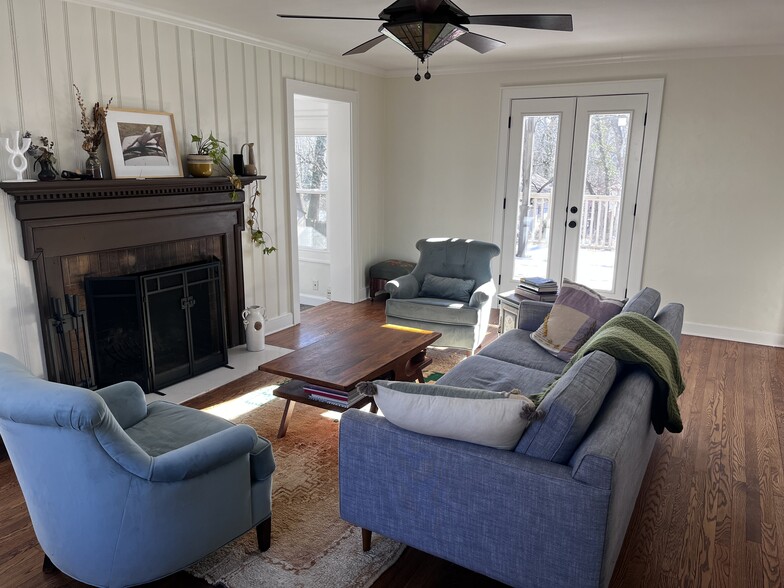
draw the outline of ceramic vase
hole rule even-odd
[[[246,340],[246,347],[249,352],[262,351],[265,347],[265,327],[264,320],[265,308],[255,305],[249,307],[242,312],[243,322],[245,326]]]
[[[52,162],[44,159],[42,159],[38,162],[42,170],[38,173],[38,177],[40,181],[54,181],[57,177],[57,173],[54,168]]]
[[[208,155],[189,154],[186,158],[187,168],[191,176],[204,178],[212,176],[213,171],[213,159]]]

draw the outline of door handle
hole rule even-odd
[[[575,228],[577,225],[576,221],[573,220],[569,222],[568,225],[571,228]]]

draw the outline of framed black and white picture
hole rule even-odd
[[[113,178],[145,178],[182,177],[182,165],[178,150],[173,113],[111,108],[106,114],[105,131],[112,174]]]

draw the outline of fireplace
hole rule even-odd
[[[66,321],[60,340],[50,334],[57,323],[54,300],[65,309],[67,297],[77,295],[81,315],[90,310],[85,303],[85,279],[136,276],[187,264],[216,262],[220,264],[219,285],[226,345],[232,347],[245,342],[240,313],[245,306],[241,236],[244,229],[244,191],[237,200],[231,198],[232,189],[226,178],[169,178],[151,180],[62,181],[27,183],[1,182],[0,188],[15,198],[16,215],[22,226],[24,256],[33,266],[48,377],[54,381],[68,382],[68,374],[78,373],[79,362],[96,361],[86,353],[85,334],[79,337],[79,320]],[[158,389],[168,376],[160,375],[157,385],[149,380],[148,390]],[[190,374],[201,369],[201,362],[190,360],[188,368]],[[245,185],[264,176],[241,178]],[[186,353],[200,354],[201,350],[186,347]]]
[[[119,277],[87,277],[85,283],[95,383],[100,388],[126,380],[136,381],[146,392],[159,392],[162,388],[187,379],[228,363],[221,262],[213,261]]]

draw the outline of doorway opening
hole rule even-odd
[[[289,101],[290,217],[292,232],[292,309],[297,324],[301,310],[333,300],[344,302],[354,302],[354,254],[353,250],[354,222],[352,113],[356,93],[288,80],[287,87]]]

